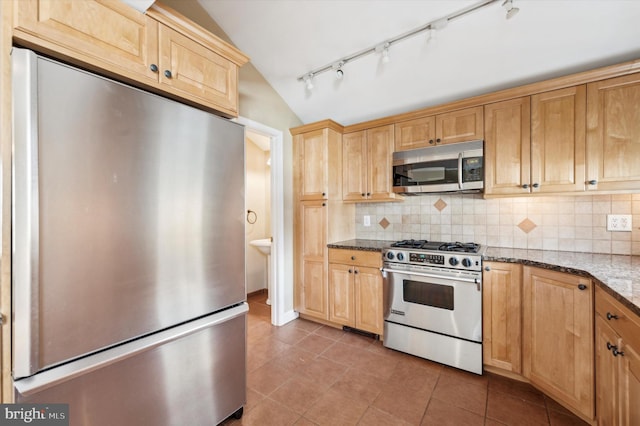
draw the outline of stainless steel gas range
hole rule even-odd
[[[383,270],[387,292],[384,323],[384,346],[482,375],[482,257],[486,249],[477,243],[447,243],[422,240],[403,240],[395,243],[383,250],[384,261]]]

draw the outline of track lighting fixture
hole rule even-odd
[[[345,62],[341,61],[333,65],[333,69],[335,70],[335,75],[337,80],[341,80],[342,79],[344,75],[344,70],[343,72],[342,68]]]
[[[435,42],[437,39],[437,31],[435,28],[431,28],[431,26],[427,31],[427,41],[430,42]]]
[[[502,7],[504,7],[506,11],[506,19],[510,19],[514,16],[519,12],[519,8],[513,6],[513,0],[505,0],[503,4],[502,3]]]
[[[384,44],[382,50],[382,62],[385,63],[389,63],[390,60],[389,55],[389,50],[390,42],[389,44],[388,42]]]
[[[313,79],[313,73],[309,73],[303,77],[303,81],[305,82],[306,88],[308,90],[312,90],[314,87],[312,79]]]
[[[446,27],[449,22],[464,16],[500,0],[482,0],[477,3],[428,23],[424,25],[392,38],[386,40],[371,47],[344,57],[332,62],[328,65],[314,69],[299,77],[298,80],[304,82],[307,90],[311,90],[314,86],[312,80],[316,75],[324,72],[333,70],[337,79],[341,79],[345,76],[342,68],[346,63],[373,53],[377,53],[381,55],[381,62],[388,63],[390,59],[389,54],[389,49],[391,45],[423,32],[427,32],[428,40],[435,41],[437,37],[436,33]],[[504,0],[502,6],[507,10],[507,20],[512,17],[520,10],[513,6],[513,0]]]

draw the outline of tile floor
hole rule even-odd
[[[299,319],[281,327],[275,327],[270,324],[270,313],[263,294],[249,297],[250,310],[248,318],[247,403],[241,420],[228,419],[223,425],[440,425],[515,425],[582,425],[586,424],[553,401],[529,385],[490,374],[479,376],[385,348],[381,343],[370,338]]]

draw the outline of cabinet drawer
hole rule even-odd
[[[603,318],[608,325],[626,341],[635,347],[640,347],[640,318],[632,312],[623,306],[603,290],[596,286],[595,293],[595,306],[596,314]]]
[[[376,252],[356,250],[334,249],[329,249],[329,263],[339,263],[359,266],[380,267],[382,262],[382,256],[380,252]]]

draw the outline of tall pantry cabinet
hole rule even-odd
[[[294,228],[294,298],[295,308],[301,315],[324,321],[329,321],[328,256],[327,244],[334,242],[355,238],[355,205],[342,203],[342,178],[343,174],[342,153],[342,126],[330,120],[319,122],[291,129],[293,137],[294,199],[296,218]]]

